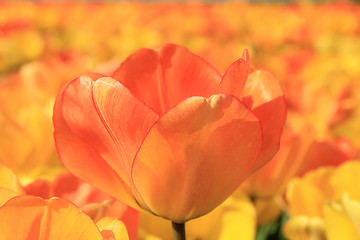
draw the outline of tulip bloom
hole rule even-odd
[[[75,175],[135,208],[142,208],[152,213],[179,223],[204,215],[220,204],[235,191],[248,175],[269,161],[278,149],[280,135],[285,121],[286,111],[283,93],[276,78],[271,73],[264,71],[250,71],[249,56],[245,50],[243,57],[231,65],[223,77],[204,60],[180,46],[169,44],[161,48],[158,52],[148,49],[140,49],[124,61],[111,77],[94,74],[83,75],[67,84],[57,97],[54,108],[55,141],[60,158],[65,167]]]
[[[0,207],[0,217],[3,221],[0,221],[0,240],[11,239],[34,239],[63,240],[70,239],[74,240],[78,239],[101,240],[107,239],[120,240],[129,240],[127,232],[123,223],[115,219],[107,218],[100,219],[96,224],[84,213],[71,203],[61,198],[54,198],[47,200],[32,196],[18,196],[7,201],[4,205]]]
[[[52,181],[40,179],[28,185],[24,188],[26,194],[48,199],[55,197],[58,197],[69,201],[75,204],[80,210],[85,212],[93,221],[97,221],[105,217],[117,218],[125,224],[130,239],[137,239],[139,216],[139,211],[131,208],[119,201],[117,201],[109,195],[99,190],[80,180],[71,174],[70,173],[58,174]],[[1,181],[0,186],[1,188]]]

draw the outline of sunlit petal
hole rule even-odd
[[[238,186],[244,180],[255,161],[261,146],[262,133],[258,120],[248,108],[235,98],[229,95],[215,95],[207,99],[200,97],[189,98],[165,114],[153,127],[146,138],[135,160],[133,170],[133,179],[139,193],[149,209],[159,215],[180,222],[203,215],[211,210],[225,200]]]

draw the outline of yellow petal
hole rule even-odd
[[[43,223],[47,224],[47,234],[45,234],[45,230],[46,229],[42,228],[42,236],[46,236],[45,239],[54,240],[77,240],[75,239],[81,240],[86,239],[93,240],[102,239],[100,232],[90,217],[83,213],[75,206],[71,203],[65,200],[57,198],[53,198],[47,201],[47,209],[44,214],[43,218]],[[44,219],[45,215],[47,219]]]
[[[324,217],[325,221],[326,235],[328,240],[336,240],[340,239],[353,240],[358,240],[360,236],[357,232],[355,227],[352,221],[348,215],[346,210],[343,204],[339,202],[330,202],[324,205]]]
[[[310,217],[322,217],[322,207],[327,198],[331,193],[327,184],[328,178],[330,177],[334,170],[333,168],[322,168],[316,171],[307,174],[303,179],[296,178],[289,182],[286,197],[289,204],[289,212],[291,216],[300,216],[302,215]]]
[[[114,240],[129,240],[129,239],[126,228],[123,222],[119,221],[119,220],[108,217],[105,217],[98,221],[97,224],[105,240],[106,239],[112,239],[112,236]]]
[[[348,161],[340,166],[332,175],[329,181],[331,186],[334,190],[334,198],[339,199],[343,196],[343,193],[347,193],[351,199],[359,200],[360,202],[360,192],[358,188],[358,184],[353,184],[358,181],[360,174],[360,161]]]

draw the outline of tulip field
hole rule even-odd
[[[0,240],[240,240],[360,240],[360,3],[344,1],[314,3],[306,1],[292,2],[270,2],[127,1],[0,1]]]

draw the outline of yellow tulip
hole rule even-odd
[[[336,237],[342,235],[338,232],[343,230],[334,227],[337,224],[344,224],[344,231],[348,231],[350,225],[348,223],[352,223],[354,227],[360,229],[358,224],[360,212],[360,192],[355,183],[360,175],[360,161],[353,160],[345,163],[337,167],[325,167],[310,172],[303,177],[294,179],[289,183],[286,195],[288,203],[288,209],[291,217],[284,227],[284,232],[287,237],[294,240],[307,239],[314,239],[318,240],[323,239],[331,240],[340,239],[345,239]],[[343,198],[344,194],[350,198]],[[335,202],[341,199],[343,199],[339,202]]]
[[[340,239],[353,240],[358,240],[360,237],[360,202],[350,199],[346,193],[340,201],[329,202],[324,205],[324,218],[326,235],[328,240],[336,240]]]

